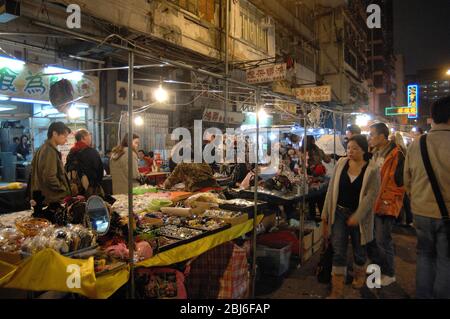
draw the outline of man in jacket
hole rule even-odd
[[[373,159],[380,169],[381,175],[381,186],[374,206],[375,220],[375,243],[371,243],[368,247],[368,253],[372,260],[381,267],[382,274],[381,281],[381,286],[387,286],[396,281],[394,259],[395,254],[392,236],[392,229],[395,219],[399,216],[403,203],[403,199],[405,191],[403,185],[404,155],[400,147],[388,140],[389,136],[389,128],[383,123],[377,123],[370,126],[369,144],[374,150]]]
[[[39,209],[46,205],[61,203],[66,197],[71,195],[70,187],[61,157],[61,153],[57,150],[57,146],[63,145],[67,142],[67,138],[71,131],[63,122],[54,122],[49,126],[47,134],[48,139],[45,142],[37,151],[32,162],[31,183],[30,192],[32,205]]]
[[[417,258],[416,281],[416,298],[429,298],[450,299],[450,259],[448,252],[450,244],[448,234],[450,228],[443,219],[423,162],[420,147],[420,142],[418,138],[410,146],[406,157],[404,174],[405,186],[411,200],[411,206],[414,216],[414,222],[417,232]],[[432,123],[432,128],[428,134],[426,143],[431,165],[433,170],[446,207],[450,211],[450,115],[450,95],[435,102],[431,107]]]
[[[76,143],[71,149],[67,158],[65,169],[68,174],[73,194],[82,195],[87,198],[93,195],[104,195],[101,185],[104,173],[103,163],[97,150],[92,147],[92,136],[90,132],[84,129],[79,129],[75,135]]]

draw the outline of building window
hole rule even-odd
[[[299,4],[297,8],[297,17],[310,31],[314,31],[314,15],[313,10],[309,9],[306,5],[302,4]]]
[[[195,15],[199,16],[199,0],[171,0],[169,1],[188,11]]]
[[[249,7],[245,6],[241,6],[240,10],[241,26],[241,38],[245,41],[263,51],[267,53],[268,47],[268,34],[267,29],[263,27],[261,22],[264,17],[261,13],[257,12],[255,7],[252,11]]]
[[[313,71],[315,70],[315,62],[314,64],[315,58],[315,52],[313,48],[308,44],[305,42],[303,40],[297,49],[297,54],[296,52],[297,58],[297,62],[300,64]]]
[[[355,54],[346,46],[344,50],[344,59],[346,63],[350,66],[356,71],[357,69],[357,59]]]
[[[374,78],[374,86],[377,88],[382,88],[383,86],[383,76],[381,75],[375,75]]]

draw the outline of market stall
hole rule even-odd
[[[90,298],[108,298],[128,281],[130,270],[127,260],[128,254],[127,247],[120,242],[125,242],[126,234],[119,238],[121,223],[126,227],[128,207],[126,195],[118,195],[112,208],[118,219],[116,225],[112,220],[108,237],[95,236],[90,230],[79,225],[55,226],[44,220],[31,217],[33,211],[27,211],[5,215],[0,218],[1,229],[0,280],[0,287],[37,291],[53,290],[64,292],[77,293]],[[137,267],[157,267],[166,266],[189,260],[215,247],[244,235],[252,230],[253,222],[246,213],[221,209],[221,204],[231,208],[243,202],[221,200],[211,194],[195,194],[184,192],[159,192],[155,188],[143,186],[134,189],[134,208],[137,222],[135,226],[137,237],[135,261]],[[67,271],[72,264],[80,268],[80,285],[69,285]],[[78,238],[83,243],[74,248],[74,238]],[[246,202],[243,208],[248,207],[250,203]],[[203,216],[198,219],[193,213]],[[257,216],[259,222],[263,216]],[[173,207],[177,202],[179,207]],[[105,257],[108,261],[105,265]]]
[[[128,181],[128,194],[119,196],[111,208],[111,220],[92,224],[59,227],[30,217],[31,212],[27,212],[18,220],[11,215],[11,224],[1,228],[5,233],[2,239],[10,254],[0,257],[0,287],[30,290],[53,290],[78,293],[92,298],[107,298],[125,283],[129,283],[130,299],[135,297],[135,268],[172,265],[200,255],[223,243],[228,242],[252,231],[250,296],[254,297],[256,270],[256,229],[263,216],[258,215],[261,209],[260,200],[265,194],[257,189],[242,193],[253,200],[237,210],[224,209],[222,205],[240,206],[235,202],[225,202],[221,199],[208,196],[208,200],[201,200],[194,194],[174,194],[147,187],[134,189],[131,177]],[[273,92],[267,88],[256,86],[180,62],[154,56],[150,52],[133,45],[123,45],[103,39],[94,38],[56,27],[42,24],[42,26],[59,32],[70,33],[79,39],[112,47],[128,54],[128,92],[133,92],[135,68],[150,68],[170,66],[215,79],[223,83],[210,88],[207,83],[200,83],[202,90],[199,94],[216,94],[218,88],[225,93],[225,111],[228,102],[229,89],[233,88],[244,102],[251,101],[255,108],[255,161],[257,165],[261,162],[260,153],[260,123],[259,115],[266,105],[274,105],[274,111],[285,111],[274,103],[274,99],[280,99],[298,106],[301,112],[289,115],[296,121],[303,121],[303,137],[307,135],[307,114],[311,107],[293,97]],[[304,210],[307,197],[313,194],[307,191],[308,173],[304,169],[300,174],[299,190],[287,199],[302,206],[299,212],[300,256],[302,255]],[[133,94],[127,94],[128,116],[127,121],[128,145],[132,145],[133,125],[133,115],[138,112],[144,112],[150,105],[141,107],[137,110],[133,108]],[[80,288],[67,284],[67,270],[70,265],[79,266]],[[94,232],[105,223],[110,224],[109,239]],[[159,64],[135,65],[135,56],[139,56]],[[256,168],[254,177],[257,182],[260,173]],[[132,164],[129,160],[128,171],[132,176]],[[83,249],[79,244],[83,237],[86,242]],[[132,149],[128,148],[128,158],[132,158]],[[87,259],[72,258],[84,254]],[[53,278],[53,274],[60,274],[60,280]],[[109,67],[94,70],[108,71]],[[325,189],[325,182],[319,190]],[[30,235],[29,228],[35,231]],[[88,253],[82,249],[93,251]],[[224,124],[229,120],[225,117]],[[227,181],[228,176],[222,178]]]

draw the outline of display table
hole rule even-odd
[[[146,178],[146,181],[150,183],[150,182],[154,182],[153,186],[154,185],[157,185],[165,180],[165,178],[171,173],[167,172],[152,172],[145,174]]]
[[[327,190],[329,181],[328,180],[323,183],[317,188],[310,189],[307,194],[302,194],[298,195],[295,193],[284,193],[276,191],[269,191],[262,189],[258,189],[257,193],[258,195],[258,199],[274,204],[281,205],[285,205],[295,203],[300,201],[304,198],[307,200],[311,199],[311,198],[325,194]],[[243,198],[250,199],[254,199],[254,189],[252,188],[248,190],[240,190],[237,192],[237,196]]]
[[[26,199],[26,187],[21,189],[7,190],[0,190],[0,214],[15,212],[30,209],[30,206]]]
[[[0,288],[12,288],[33,291],[56,291],[80,294],[90,298],[108,298],[129,280],[129,267],[118,269],[97,277],[94,271],[94,262],[93,257],[86,259],[74,259],[62,256],[53,249],[45,249],[15,265],[0,260]],[[135,267],[144,267],[165,266],[184,261],[197,256],[219,245],[240,237],[253,229],[253,219],[249,219],[245,223],[239,224],[222,231],[160,253],[149,259],[137,263]],[[70,283],[70,271],[68,271],[70,265],[78,265],[80,272],[80,287],[74,287]],[[256,220],[259,224],[263,216],[259,215]]]

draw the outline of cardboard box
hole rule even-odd
[[[307,230],[311,230],[313,233],[313,243],[317,243],[318,242],[322,239],[323,231],[323,223],[321,222],[317,223],[313,221],[309,221],[305,223],[305,229]]]
[[[322,246],[322,242],[324,241],[320,240],[318,242],[314,243],[312,248],[313,252],[313,254],[314,254],[321,251]]]
[[[312,247],[308,248],[310,249],[304,249],[303,254],[303,261],[307,261],[308,260],[312,257],[313,253]]]
[[[313,248],[312,247],[313,241],[313,231],[307,230],[304,232],[303,239],[303,248],[304,250]]]

